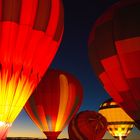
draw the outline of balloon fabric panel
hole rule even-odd
[[[50,135],[57,137],[54,135],[59,132],[59,134],[62,130],[67,124],[73,116],[78,110],[81,104],[82,96],[82,89],[81,85],[77,79],[76,79],[71,75],[66,73],[59,70],[48,70],[45,75],[40,82],[37,88],[35,89],[33,94],[28,101],[25,106],[25,109],[28,114],[33,121],[47,136]],[[42,107],[42,110],[39,109],[39,105],[41,109]]]
[[[29,97],[37,85],[47,69],[53,58],[59,46],[62,37],[64,25],[63,20],[63,8],[61,0],[23,0],[0,0],[0,115],[0,122],[4,124],[6,123],[11,124],[15,119],[23,107]]]

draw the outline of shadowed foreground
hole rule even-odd
[[[17,137],[13,138],[15,137],[9,138],[11,137],[7,138],[7,140],[45,140],[47,139],[39,138],[33,138],[21,137]],[[60,140],[70,140],[65,138],[64,138],[62,139],[57,139]]]
[[[26,138],[22,137],[19,137],[15,138],[7,138],[7,140],[45,140],[47,139],[35,138],[30,138],[24,137]],[[65,138],[64,138],[62,139],[57,139],[60,140],[70,140]],[[112,140],[110,139],[102,139],[105,140]]]

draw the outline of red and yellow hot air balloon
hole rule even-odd
[[[59,134],[63,129],[69,122],[72,117],[78,110],[81,104],[82,98],[83,89],[79,81],[73,76],[72,75],[62,71],[52,69],[47,71],[47,72],[37,87],[34,91],[34,92],[27,102],[25,106],[25,109],[28,114],[33,121],[48,138],[50,140],[56,140],[56,139]]]
[[[39,81],[44,74],[53,58],[57,50],[61,40],[63,31],[63,8],[61,0],[0,0],[0,139],[6,134],[7,127],[11,126],[12,123],[15,119],[25,104],[27,100],[36,86]],[[2,132],[1,130],[6,130]]]
[[[122,0],[117,3],[107,10],[96,22],[90,35],[88,44],[89,56],[91,63],[96,74],[102,83],[105,89],[116,102],[120,104],[123,109],[127,112],[136,123],[138,128],[140,129],[140,27],[139,29],[140,24],[140,20],[139,16],[140,10],[140,0]]]
[[[87,111],[82,111],[77,114],[70,122],[68,129],[69,136],[70,140],[101,140],[105,133],[107,129],[107,121],[105,117],[104,117],[99,113],[94,111],[90,111],[86,110]]]
[[[109,99],[107,100],[101,104],[100,108],[99,109],[99,113],[100,113],[107,119],[108,125],[107,129],[108,131],[112,136],[118,140],[125,140],[125,139],[129,134],[133,128],[134,126],[134,120],[130,118],[122,108],[114,101],[112,100],[114,99]]]

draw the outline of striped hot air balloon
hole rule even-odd
[[[77,114],[70,122],[68,129],[69,136],[70,140],[101,140],[101,139],[104,135],[107,129],[107,122],[105,118],[106,117],[104,117],[99,113],[94,111],[90,111],[86,110],[87,111],[82,111]]]
[[[134,120],[131,119],[126,113],[116,102],[111,99],[108,100],[101,104],[99,111],[99,113],[100,113],[106,118],[108,123],[108,127],[107,128],[110,134],[114,137],[120,140],[122,140],[126,138],[133,128],[134,124]]]
[[[90,35],[88,45],[89,55],[90,61],[96,74],[100,80],[103,85],[105,89],[116,102],[120,104],[123,109],[131,116],[136,123],[136,127],[140,128],[140,85],[139,87],[140,79],[140,27],[139,29],[140,21],[139,15],[140,11],[140,0],[122,0],[108,9],[96,22]]]
[[[69,122],[72,117],[78,110],[81,104],[82,98],[82,94],[83,92],[82,87],[79,81],[73,76],[72,75],[62,71],[52,69],[47,71],[47,72],[35,90],[32,96],[30,97],[25,106],[25,109],[28,114],[33,121],[48,138],[50,140],[56,140],[56,139],[59,134],[63,129]]]
[[[25,104],[27,100],[42,77],[47,69],[57,51],[59,45],[62,37],[63,29],[63,8],[61,0],[0,0],[0,140],[5,135],[7,130],[15,119]]]

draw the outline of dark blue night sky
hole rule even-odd
[[[51,67],[61,69],[70,73],[74,74],[81,82],[83,86],[84,90],[84,98],[83,103],[81,107],[81,110],[90,109],[98,110],[100,104],[110,96],[104,91],[104,90],[102,86],[94,74],[94,73],[89,62],[87,48],[87,43],[90,31],[91,31],[93,25],[96,20],[111,4],[115,2],[116,1],[110,0],[111,1],[103,0],[86,0],[86,2],[83,0],[64,0],[65,20],[65,27],[63,39],[61,45],[57,54],[51,66]]]
[[[64,5],[65,23],[63,39],[59,49],[50,67],[63,70],[72,74],[80,80],[84,90],[84,99],[81,107],[80,110],[93,110],[98,111],[99,105],[103,102],[110,97],[105,91],[100,83],[94,74],[94,73],[89,62],[88,56],[87,45],[88,37],[93,25],[96,20],[109,6],[117,1],[118,0],[63,0]],[[21,131],[24,131],[24,135],[28,133],[29,133],[29,128],[36,133],[36,131],[39,131],[33,124],[29,119],[25,113],[26,112],[22,112],[19,117],[18,117],[11,130],[10,131],[9,135],[13,135],[15,133],[14,129],[19,129],[19,134],[21,133],[22,136],[22,132],[20,132],[20,128],[22,128]],[[138,130],[133,131],[133,137],[135,133],[138,139]],[[28,126],[31,125],[33,126]]]

